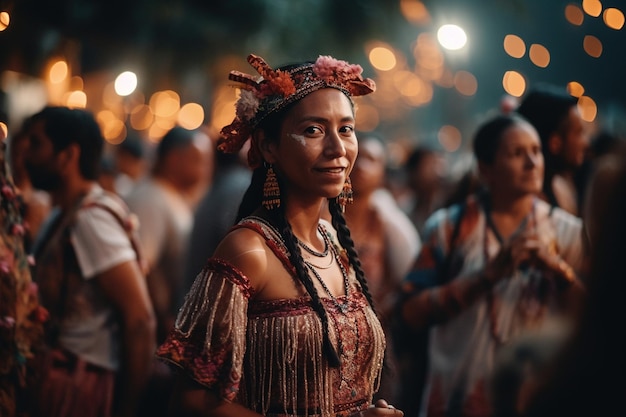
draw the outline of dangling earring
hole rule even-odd
[[[345,213],[346,205],[353,203],[353,193],[352,188],[351,181],[349,177],[347,177],[342,190],[338,197],[337,196],[337,201],[340,206],[343,214]]]
[[[266,210],[272,210],[279,207],[281,202],[280,197],[280,190],[279,185],[277,181],[276,175],[271,164],[267,166],[266,176],[263,188],[263,199],[262,204]]]

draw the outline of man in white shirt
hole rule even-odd
[[[34,186],[49,192],[56,207],[40,234],[34,248],[36,263],[34,278],[41,290],[42,302],[51,315],[46,331],[48,344],[53,348],[48,367],[42,376],[42,389],[36,401],[47,416],[132,416],[145,385],[155,345],[155,323],[141,262],[141,250],[134,236],[135,230],[132,216],[122,201],[114,195],[103,190],[97,183],[99,161],[102,155],[103,141],[99,128],[92,115],[86,111],[61,107],[47,107],[31,117],[28,133],[30,143],[25,158],[27,170]],[[123,386],[113,386],[118,380]]]

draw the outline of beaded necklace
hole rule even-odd
[[[313,249],[296,237],[299,246],[307,252],[313,256],[322,258],[327,256],[329,252],[329,248],[330,246],[328,242],[324,237],[325,233],[321,225],[318,225],[318,231],[322,234],[324,243],[324,248],[323,252],[319,252]]]
[[[325,231],[321,229],[323,238],[325,242],[325,247],[331,251],[333,258],[337,263],[342,274],[345,294],[345,301],[341,302],[334,296],[316,269],[314,265],[304,259],[305,264],[313,274],[329,297],[335,305],[342,313],[346,313],[348,309],[349,283],[347,271],[339,259],[339,255],[335,247],[327,240],[329,239]]]

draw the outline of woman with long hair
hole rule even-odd
[[[250,186],[242,200],[236,225],[223,240],[196,279],[179,314],[174,330],[158,351],[158,355],[181,369],[179,381],[174,393],[173,412],[177,415],[234,416],[401,416],[401,412],[383,401],[371,404],[380,376],[385,347],[385,338],[375,312],[358,256],[342,213],[351,195],[349,176],[357,155],[354,106],[351,97],[372,93],[376,87],[373,81],[361,76],[362,67],[322,55],[315,61],[273,69],[260,57],[250,54],[248,61],[262,77],[255,77],[236,71],[230,72],[230,79],[241,83],[234,122],[223,128],[219,150],[236,153],[250,139],[249,164],[254,170]],[[326,206],[332,215],[332,222],[321,219]]]

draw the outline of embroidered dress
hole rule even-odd
[[[330,338],[342,360],[339,368],[330,368],[322,350],[323,326],[308,297],[263,301],[257,301],[247,278],[231,264],[219,259],[210,259],[194,283],[179,314],[174,330],[156,352],[159,357],[181,368],[187,375],[228,401],[235,401],[265,416],[348,416],[369,406],[379,381],[385,346],[384,335],[379,322],[359,287],[351,269],[349,276],[350,290],[348,296],[338,297],[339,305],[327,298],[322,298],[329,317]],[[251,228],[264,236],[268,245],[294,277],[295,271],[288,259],[287,250],[276,230],[259,218],[246,218],[237,227]],[[338,307],[344,303],[348,305],[345,312]]]
[[[559,288],[532,268],[519,268],[513,274],[497,283],[489,295],[480,299],[446,322],[430,329],[429,372],[422,416],[491,416],[490,404],[487,394],[487,378],[493,369],[495,355],[499,346],[525,331],[540,328],[559,313]],[[497,255],[502,243],[496,231],[490,226],[485,208],[473,195],[467,200],[450,264],[449,280],[463,279],[482,269],[488,260]],[[407,284],[419,288],[434,288],[432,300],[440,305],[451,305],[443,299],[455,295],[444,290],[437,273],[448,253],[452,231],[461,214],[461,206],[456,205],[446,209],[441,209],[434,213],[426,224],[424,244],[414,269],[407,277]],[[582,259],[581,220],[555,207],[552,212],[547,204],[537,201],[535,209],[523,224],[521,230],[533,227],[541,238],[548,239],[559,255],[575,269],[580,269]]]

